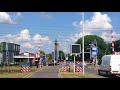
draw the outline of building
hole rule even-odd
[[[28,63],[32,61],[35,57],[35,54],[27,52],[23,52],[25,53],[21,53],[18,55],[14,56],[14,61],[17,62],[28,62]]]
[[[28,63],[34,65],[35,65],[35,62],[39,60],[40,60],[40,55],[34,53],[24,52],[25,53],[21,53],[18,55],[14,56],[14,58],[15,64],[20,63],[18,64],[23,63]]]
[[[2,42],[0,44],[0,64],[8,65],[9,64],[14,64],[14,56],[19,54],[20,50],[20,45],[12,43]]]
[[[58,56],[59,58],[58,53],[58,47],[59,45],[57,40],[55,40],[54,47],[55,48],[54,55],[54,60],[57,61],[58,61]]]

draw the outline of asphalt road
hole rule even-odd
[[[48,68],[44,69],[34,73],[30,78],[58,78],[58,75],[60,66],[51,66],[53,67],[49,66],[51,67],[48,66]]]
[[[41,70],[38,71],[33,74],[30,78],[59,78],[58,75],[60,66],[48,66],[48,68]],[[85,66],[85,73],[87,73],[92,74],[96,76],[96,78],[112,78],[108,76],[98,75],[98,73],[97,69],[93,68],[87,68],[89,67],[86,68]]]
[[[93,68],[85,68],[84,71],[85,69],[85,73],[93,74],[94,75],[98,78],[107,78],[109,77],[98,75],[97,69],[94,70]]]
[[[85,72],[91,74],[95,75],[97,78],[116,78],[120,77],[120,76],[108,76],[102,75],[98,75],[98,69],[92,68],[85,68]]]

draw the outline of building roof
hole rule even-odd
[[[35,58],[36,54],[32,53],[24,52],[26,53],[22,53],[18,55],[14,56],[14,58]]]
[[[34,58],[36,57],[32,57],[30,56],[31,57],[25,56],[14,56],[14,58]]]

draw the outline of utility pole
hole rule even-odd
[[[62,59],[62,50],[61,52],[61,61]]]
[[[65,40],[65,63],[66,61],[66,38]]]
[[[82,12],[82,23],[83,21],[82,26],[82,57],[83,69],[83,77],[84,75],[84,12]]]
[[[40,48],[41,42],[41,38],[39,41],[39,48],[38,55],[40,59],[40,60],[38,58],[38,64],[40,62],[40,67],[42,67],[41,55],[40,50],[41,52]]]
[[[94,44],[97,50],[97,42],[95,38],[94,43]],[[97,54],[96,56],[95,59],[96,57],[96,61],[95,65],[97,66]]]
[[[28,54],[28,63],[30,63],[29,56],[29,51]]]
[[[75,53],[74,55],[74,74],[75,72]]]

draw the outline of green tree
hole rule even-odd
[[[45,55],[45,52],[44,51],[40,51],[41,54],[44,55]]]
[[[2,50],[1,44],[0,42],[0,52],[2,52],[2,51],[1,48]]]
[[[69,54],[66,56],[68,56],[68,60],[72,60],[73,58],[73,56]]]
[[[65,53],[63,51],[59,51],[59,59],[62,60],[60,59],[65,60]]]
[[[120,50],[120,40],[118,40],[113,43],[115,44],[114,47],[116,52],[119,52]]]
[[[47,57],[49,61],[52,61],[52,54],[50,53],[45,55],[47,56],[45,57]]]
[[[97,42],[98,52],[98,59],[101,59],[104,54],[105,56],[106,48],[107,50],[107,54],[110,53],[109,46],[109,44],[108,44],[100,37],[96,35],[86,35],[84,38],[84,51],[86,52],[90,52],[90,45],[88,45],[92,43],[95,38]],[[81,38],[77,40],[76,44],[81,44],[81,48],[82,48],[82,38]],[[87,56],[85,56],[85,58],[90,58]],[[83,50],[81,50],[81,51],[82,51]]]

